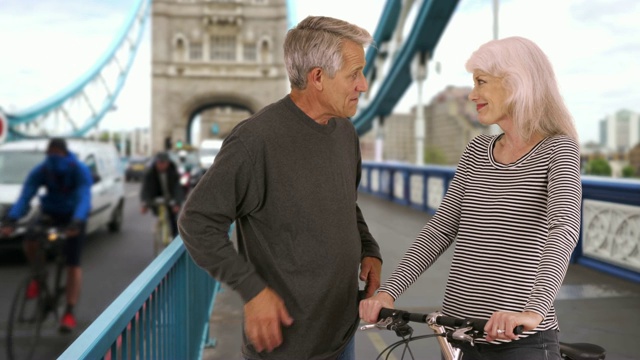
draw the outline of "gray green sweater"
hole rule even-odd
[[[357,309],[358,275],[360,260],[366,256],[381,258],[379,247],[370,233],[356,202],[361,170],[359,142],[355,129],[348,119],[332,118],[327,125],[316,124],[287,97],[266,107],[238,125],[226,139],[212,166],[191,193],[179,219],[180,233],[188,251],[196,263],[218,280],[229,285],[247,302],[268,286],[281,296],[294,322],[292,326],[283,329],[284,343],[271,353],[257,354],[244,338],[243,355],[252,359],[331,359],[338,355],[353,335],[359,321]],[[233,220],[237,224],[238,251],[228,239],[227,232]]]

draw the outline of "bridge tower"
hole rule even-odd
[[[288,93],[289,86],[283,59],[282,48],[287,29],[287,9],[286,0],[154,0],[152,10],[152,75],[151,144],[154,151],[163,150],[168,139],[174,144],[178,141],[187,141],[190,136],[191,124],[199,113],[215,108],[238,109],[253,113]],[[215,121],[214,116],[206,116],[208,122]],[[212,124],[202,124],[202,129],[208,129]]]

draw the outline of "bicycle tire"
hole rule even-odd
[[[9,360],[28,360],[33,358],[40,339],[42,323],[47,312],[45,308],[48,294],[45,287],[41,284],[38,297],[31,299],[27,299],[26,294],[28,286],[32,279],[29,275],[18,287],[12,303],[8,322],[7,333],[7,355]]]

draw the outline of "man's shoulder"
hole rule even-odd
[[[238,124],[236,128],[244,128],[246,131],[254,129],[259,129],[271,126],[272,122],[276,121],[284,116],[288,116],[286,111],[288,111],[283,99],[267,105]]]
[[[236,125],[227,138],[231,139],[236,138],[242,139],[245,142],[251,142],[268,137],[272,130],[279,126],[279,123],[282,118],[288,116],[288,110],[282,100],[269,104]]]

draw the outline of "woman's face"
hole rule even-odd
[[[502,121],[508,119],[508,109],[506,102],[509,94],[503,84],[502,78],[493,76],[479,70],[474,70],[473,75],[474,87],[472,91],[469,95],[469,99],[475,103],[478,114],[478,120],[485,125],[498,124]]]

